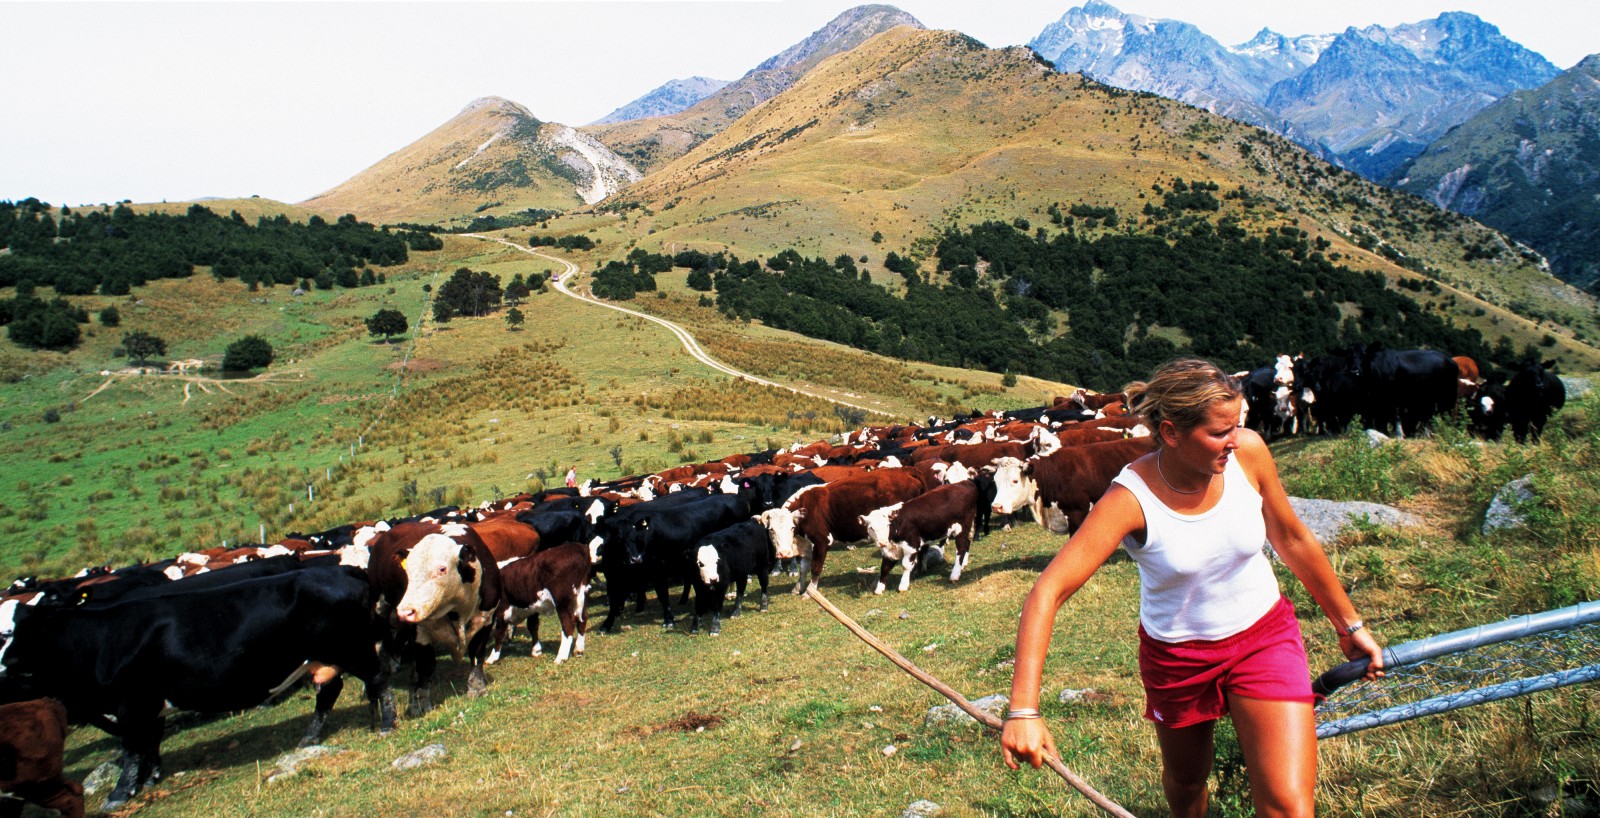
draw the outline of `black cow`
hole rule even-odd
[[[608,606],[607,618],[602,622],[601,633],[615,633],[617,619],[629,598],[636,598],[636,612],[644,612],[646,605],[645,594],[650,578],[642,562],[631,559],[624,538],[628,536],[627,532],[647,516],[681,505],[708,499],[711,495],[704,489],[688,489],[662,495],[652,500],[623,507],[601,518],[594,528],[594,535],[589,541],[591,561],[606,578],[605,589]]]
[[[767,530],[759,521],[752,519],[743,521],[703,537],[685,556],[694,562],[692,569],[695,598],[694,615],[689,629],[691,633],[697,632],[702,618],[710,614],[709,631],[712,635],[720,634],[721,618],[727,585],[732,580],[736,591],[730,618],[739,616],[749,577],[756,575],[760,586],[759,610],[766,611],[769,605],[768,584],[769,571],[775,562],[775,555]]]
[[[558,544],[570,542],[587,542],[593,535],[593,521],[582,511],[563,511],[540,512],[528,511],[520,513],[515,517],[518,521],[530,526],[538,533],[542,549]]]
[[[1309,359],[1296,365],[1297,377],[1300,383],[1302,403],[1308,405],[1310,422],[1323,434],[1342,435],[1353,417],[1361,411],[1362,393],[1359,379],[1350,359],[1343,355],[1333,354]]]
[[[262,704],[278,687],[310,667],[333,666],[362,680],[385,728],[392,727],[394,710],[387,677],[376,647],[383,627],[373,614],[369,583],[362,570],[344,567],[320,567],[138,599],[69,608],[28,607],[11,600],[0,604],[0,701],[18,701],[48,695],[63,702],[74,720],[87,721],[122,739],[122,773],[105,807],[112,811],[161,776],[159,752],[164,727],[163,704],[200,712],[229,712]],[[301,743],[314,743],[341,690],[343,681],[337,674],[322,683],[311,724]]]
[[[772,474],[733,478],[738,487],[737,495],[750,505],[753,514],[779,507],[794,494],[806,486],[818,485],[825,481],[809,472],[798,472],[794,473]]]
[[[1436,415],[1449,412],[1455,403],[1460,369],[1451,357],[1437,350],[1388,350],[1372,345],[1358,358],[1355,370],[1361,387],[1363,401],[1361,413],[1368,427],[1388,433],[1392,429],[1403,437],[1412,436]]]
[[[615,529],[616,542],[608,542],[607,547],[616,550],[617,545],[625,553],[630,564],[642,567],[644,576],[653,581],[662,610],[662,628],[675,627],[670,598],[671,587],[680,581],[688,591],[688,564],[684,555],[703,537],[751,517],[750,505],[734,495],[718,495],[691,502],[659,507],[653,502],[630,507],[629,511],[646,509],[630,516],[630,522]]]
[[[1561,380],[1549,370],[1555,366],[1555,361],[1525,361],[1515,370],[1506,386],[1505,395],[1509,420],[1516,441],[1523,444],[1530,435],[1537,442],[1549,417],[1565,405],[1565,387]]]

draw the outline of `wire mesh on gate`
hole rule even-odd
[[[1329,698],[1316,708],[1319,739],[1573,684],[1600,680],[1600,601],[1466,629],[1384,649],[1385,677],[1371,682],[1359,680],[1366,670],[1366,659],[1347,663],[1325,673],[1313,686]]]

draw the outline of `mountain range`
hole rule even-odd
[[[1342,166],[1382,183],[1442,133],[1511,91],[1538,87],[1560,73],[1549,61],[1501,35],[1497,28],[1468,13],[1448,12],[1430,20],[1388,28],[1375,25],[1334,34],[1286,37],[1264,29],[1248,42],[1227,48],[1189,23],[1124,14],[1101,0],[1092,0],[1044,29],[1029,45],[1062,71],[1077,71],[1117,87],[1160,94],[1273,130]]]
[[[1266,203],[1338,254],[1403,281],[1420,273],[1454,288],[1444,298],[1504,306],[1515,303],[1573,327],[1586,313],[1582,302],[1536,267],[1537,257],[1473,222],[1417,209],[1417,203],[1318,160],[1360,140],[1348,134],[1311,153],[1247,124],[1059,71],[1074,60],[1105,68],[1122,83],[1155,69],[1158,42],[1235,71],[1193,71],[1159,85],[1164,94],[1223,108],[1224,91],[1247,84],[1259,101],[1233,110],[1244,120],[1290,110],[1290,85],[1310,93],[1303,110],[1402,97],[1336,85],[1330,65],[1349,65],[1358,47],[1444,54],[1470,66],[1524,65],[1521,52],[1466,48],[1467,41],[1499,42],[1497,33],[1466,15],[1446,15],[1431,25],[1348,31],[1339,36],[1286,38],[1265,30],[1241,47],[1222,48],[1188,24],[1121,17],[1098,1],[1072,11],[1034,42],[1064,61],[1053,65],[1030,48],[990,49],[958,32],[927,32],[914,18],[886,5],[852,9],[683,112],[577,128],[541,121],[520,104],[493,97],[476,101],[449,122],[305,206],[380,221],[464,222],[528,210],[565,212],[547,228],[559,232],[603,230],[628,247],[728,249],[747,257],[793,248],[830,257],[880,243],[918,260],[928,258],[939,231],[987,219],[1030,221],[1057,207],[1111,208],[1128,218],[1151,206],[1150,191],[1177,179],[1207,180],[1246,203]],[[1246,207],[1233,216],[1264,230],[1272,214]],[[1489,336],[1495,315],[1479,305],[1473,321]],[[1427,119],[1413,112],[1385,119],[1396,126]],[[1438,103],[1439,93],[1413,94]]]
[[[607,145],[646,174],[684,154],[754,108],[792,86],[798,78],[828,58],[855,48],[874,36],[898,26],[924,27],[916,18],[890,5],[864,5],[847,10],[801,41],[765,61],[740,78],[683,111],[671,115],[605,125],[587,126],[584,131]]]

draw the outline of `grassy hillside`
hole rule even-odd
[[[1048,70],[1023,49],[988,50],[956,33],[897,29],[821,64],[782,95],[760,106],[716,136],[589,213],[558,220],[556,230],[587,230],[613,241],[653,249],[730,249],[741,257],[769,256],[790,246],[809,256],[866,255],[876,275],[888,250],[925,260],[945,227],[1020,218],[1051,231],[1047,210],[1079,203],[1118,209],[1122,230],[1139,230],[1144,205],[1161,203],[1154,189],[1180,179],[1209,181],[1249,195],[1226,201],[1221,216],[1235,216],[1248,231],[1289,223],[1328,243],[1328,256],[1339,263],[1380,272],[1392,281],[1439,287],[1419,298],[1493,340],[1506,334],[1518,349],[1552,335],[1551,344],[1578,370],[1600,365],[1594,300],[1548,275],[1493,230],[1339,171],[1266,132],[1168,100],[1123,92]],[[1469,247],[1499,246],[1494,258],[1467,261]]]
[[[92,313],[115,303],[123,318],[116,330],[90,325],[81,348],[69,353],[31,352],[0,340],[1,457],[12,466],[0,490],[0,529],[12,544],[0,550],[0,571],[65,575],[89,564],[158,558],[201,547],[287,533],[515,493],[576,465],[585,478],[655,471],[686,460],[813,439],[845,428],[831,403],[736,383],[695,363],[663,328],[548,293],[522,304],[527,323],[514,332],[498,317],[422,323],[424,285],[441,283],[459,266],[488,271],[507,280],[557,266],[488,241],[449,236],[443,252],[413,254],[409,265],[386,269],[388,285],[293,295],[283,286],[250,293],[236,282],[216,283],[203,269],[190,279],[156,282],[122,298],[91,296],[76,300]],[[998,375],[903,364],[776,332],[747,329],[708,311],[701,318],[710,352],[758,375],[821,385],[908,419],[970,406],[1033,406],[1066,386],[1028,382],[1004,391]],[[165,338],[171,360],[204,359],[213,368],[192,376],[125,374],[113,348],[133,329]],[[278,362],[255,378],[221,378],[216,369],[227,342],[247,334],[264,336],[277,350]],[[410,315],[413,332],[387,345],[370,337],[361,321],[386,306]],[[650,306],[694,314],[694,300],[679,283],[675,294]]]
[[[330,222],[344,213],[332,213],[254,196],[246,198],[222,198],[193,201],[132,204],[128,206],[138,214],[153,213],[163,213],[173,215],[184,215],[192,205],[198,204],[221,216],[226,216],[236,211],[249,223],[253,225],[261,218],[274,218],[282,214],[294,222],[306,222],[314,215],[320,215]]]

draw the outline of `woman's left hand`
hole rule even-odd
[[[1368,671],[1363,678],[1370,681],[1384,676],[1382,650],[1369,629],[1364,628],[1352,634],[1343,634],[1339,636],[1339,647],[1348,660],[1356,660],[1365,657],[1369,659]]]

